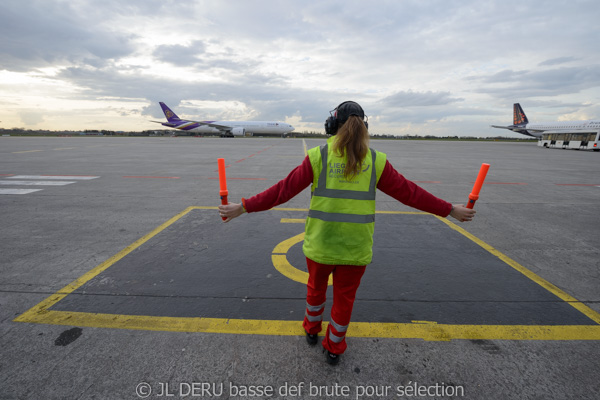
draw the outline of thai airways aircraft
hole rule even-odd
[[[216,134],[219,133],[221,137],[243,136],[257,134],[284,134],[294,130],[293,126],[286,123],[275,121],[193,121],[180,119],[164,102],[159,102],[168,122],[152,121],[151,122],[159,123],[165,126],[187,132],[210,133]]]
[[[564,133],[587,132],[591,133],[596,132],[600,129],[600,120],[571,121],[567,121],[540,123],[529,123],[528,119],[519,103],[515,103],[513,107],[513,125],[507,126],[502,126],[490,125],[495,128],[499,128],[508,129],[515,132],[534,137],[540,137],[544,133]]]

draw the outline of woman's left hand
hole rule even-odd
[[[458,204],[454,204],[450,216],[451,216],[461,222],[467,222],[472,220],[476,212],[475,210],[471,209],[468,208],[463,205]]]
[[[226,205],[221,205],[218,207],[219,209],[220,216],[226,218],[223,222],[228,222],[244,213],[245,211],[242,205],[237,203],[230,203]]]

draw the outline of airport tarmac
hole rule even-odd
[[[310,199],[309,188],[277,209],[243,216],[225,225],[218,216],[217,158],[226,158],[230,202],[249,197],[275,184],[303,160],[305,149],[323,144],[325,140],[265,138],[36,138],[0,137],[0,399],[273,398],[304,399],[455,398],[478,399],[597,399],[600,395],[600,153],[539,148],[532,143],[415,141],[372,141],[370,146],[386,153],[390,162],[401,173],[435,195],[453,203],[465,203],[482,162],[491,164],[472,223],[463,223],[418,212],[378,191],[374,256],[359,289],[347,340],[349,348],[336,368],[326,364],[320,346],[308,347],[300,324],[304,314],[306,269],[301,248],[303,225]],[[327,322],[332,299],[329,294],[324,318]]]

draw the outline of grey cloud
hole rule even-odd
[[[201,40],[197,40],[188,45],[160,45],[154,50],[153,55],[157,60],[177,66],[187,67],[191,67],[204,73],[208,70],[226,70],[230,72],[247,75],[252,79],[256,78],[252,71],[262,64],[258,61],[246,58],[242,59],[230,49],[224,49],[224,51],[218,54],[214,54],[206,51],[207,44]],[[268,80],[283,78],[273,75]]]
[[[464,99],[451,97],[451,92],[433,92],[429,91],[425,92],[401,91],[380,100],[382,103],[388,106],[395,107],[400,107],[404,108],[409,107],[421,107],[445,105],[465,100]]]
[[[527,107],[532,107],[555,108],[573,108],[577,109],[586,108],[591,106],[591,104],[580,103],[572,102],[563,102],[559,99],[553,100],[542,100],[532,99],[527,101]],[[524,108],[525,106],[523,103],[522,105]]]
[[[459,107],[455,105],[440,105],[438,106],[412,108],[409,107],[390,110],[384,109],[380,109],[379,119],[382,124],[405,124],[409,123],[420,124],[427,122],[436,121],[438,122],[451,117],[470,116],[486,116],[500,113],[496,110],[491,110],[486,108],[464,107]]]
[[[159,46],[154,50],[153,55],[156,58],[161,61],[181,66],[191,66],[201,61],[202,56],[205,52],[206,46],[203,41],[194,41],[191,45],[187,46],[177,44],[173,45],[163,45]]]
[[[58,78],[82,88],[80,95],[82,99],[92,100],[105,96],[147,99],[151,104],[142,110],[142,114],[162,119],[163,113],[157,105],[160,100],[175,108],[179,107],[182,100],[213,101],[238,101],[256,111],[255,119],[280,120],[299,112],[305,122],[323,122],[328,115],[328,111],[340,102],[337,99],[346,97],[335,92],[292,88],[277,81],[273,84],[264,84],[270,80],[268,76],[255,75],[254,77],[240,76],[226,83],[185,82],[176,80],[157,79],[142,75],[132,76],[120,74],[118,69],[113,67],[98,69],[87,67],[71,67],[63,70]],[[206,115],[205,110],[186,108],[186,114],[193,114],[197,111],[198,118],[209,119],[221,118],[217,115]]]
[[[503,70],[488,76],[475,77],[471,77],[468,79],[480,80],[486,83],[501,83],[512,82],[520,79],[529,73],[528,71],[519,71],[507,70]]]
[[[33,68],[47,66],[59,62],[81,63],[88,61],[100,64],[105,60],[121,57],[132,52],[133,48],[127,35],[120,34],[109,31],[92,22],[87,21],[75,12],[68,3],[45,1],[9,1],[2,5],[0,16],[0,68],[16,71],[25,71]]]
[[[555,58],[547,60],[544,61],[538,64],[538,66],[552,66],[567,63],[574,61],[577,61],[578,59],[574,57],[558,57],[560,58]]]
[[[489,94],[502,99],[506,99],[553,96],[578,93],[584,90],[600,86],[600,66],[596,65],[574,67],[565,67],[552,69],[519,71],[506,70],[489,76],[483,76],[473,79],[480,81],[485,85],[475,89],[475,92]]]

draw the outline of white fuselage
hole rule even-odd
[[[524,128],[534,135],[539,137],[543,133],[560,133],[583,132],[594,132],[600,129],[600,120],[587,120],[585,121],[568,121],[544,123],[529,123]],[[530,132],[535,131],[537,132]]]
[[[232,134],[235,136],[240,134],[235,133],[241,131],[234,128],[240,128],[244,130],[246,134],[250,134],[254,135],[259,134],[284,134],[292,131],[295,129],[292,125],[285,123],[273,121],[216,121],[212,122],[219,125],[232,127]],[[220,134],[223,131],[210,126],[203,125],[189,130],[192,132]]]

